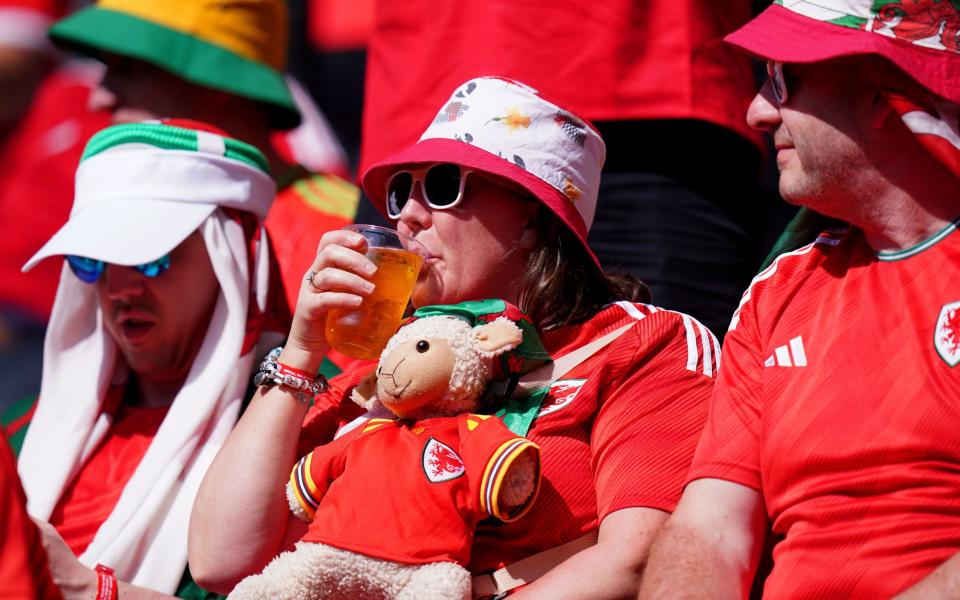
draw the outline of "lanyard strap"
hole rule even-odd
[[[632,327],[633,322],[621,327],[550,362],[527,374],[520,379],[513,394],[504,407],[496,413],[513,433],[525,437],[540,409],[543,399],[553,384],[569,372],[615,340]]]

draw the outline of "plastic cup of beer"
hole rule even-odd
[[[351,357],[363,359],[376,358],[399,327],[427,251],[421,244],[390,229],[373,225],[352,224],[343,228],[361,234],[366,238],[368,245],[366,255],[378,268],[370,281],[376,286],[371,295],[364,298],[359,308],[352,310],[330,310],[327,317],[325,334],[328,342],[338,352]]]

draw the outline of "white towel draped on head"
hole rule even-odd
[[[246,240],[241,226],[217,208],[200,227],[221,291],[204,341],[180,392],[112,511],[79,560],[89,567],[101,563],[115,568],[119,579],[166,593],[174,593],[186,566],[188,521],[194,499],[204,473],[237,420],[256,352],[252,351],[241,357],[250,295]],[[110,383],[124,374],[126,367],[104,325],[94,286],[80,282],[65,263],[45,342],[40,401],[25,439],[19,462],[19,473],[28,497],[28,510],[33,517],[48,520],[66,488],[109,431],[112,418],[100,410]],[[266,297],[268,266],[267,243],[258,243],[253,288],[261,310]]]

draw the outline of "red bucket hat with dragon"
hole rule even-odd
[[[867,55],[880,56],[894,64],[921,86],[926,93],[884,91],[888,101],[923,146],[959,178],[960,174],[960,35],[960,0],[776,0],[774,4],[740,29],[726,37],[725,41],[759,58],[785,63],[812,63],[834,59]]]

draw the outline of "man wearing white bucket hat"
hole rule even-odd
[[[83,565],[76,562],[48,529],[47,536],[53,574],[59,586],[102,598],[116,597],[117,579],[166,594],[186,591],[187,522],[195,494],[205,470],[237,420],[261,338],[282,326],[284,312],[275,313],[268,289],[273,265],[263,224],[276,190],[261,152],[206,125],[184,120],[117,125],[91,137],[77,171],[75,201],[69,220],[27,264],[25,270],[50,257],[65,257],[57,296],[45,342],[41,394],[20,452],[19,469],[32,517],[51,522]],[[120,592],[146,592],[123,582]]]
[[[726,40],[767,62],[769,80],[748,109],[748,123],[774,136],[783,198],[841,222],[808,245],[781,255],[753,280],[732,320],[724,348],[724,363],[682,501],[655,545],[641,597],[747,597],[767,534],[773,547],[772,570],[764,583],[765,596],[800,598],[956,598],[960,590],[960,326],[960,122],[960,6],[956,2],[877,0],[781,0]]]

